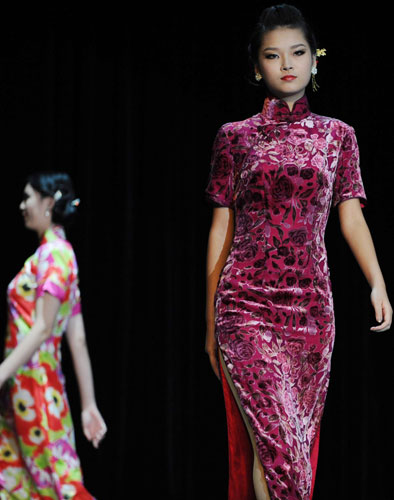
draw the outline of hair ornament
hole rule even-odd
[[[80,200],[81,199],[78,198],[74,199],[72,202],[71,200],[71,205],[75,207],[78,207],[80,204]]]
[[[317,49],[316,51],[316,55],[317,57],[326,56],[326,49],[324,48],[322,49]]]
[[[62,192],[59,190],[57,190],[54,195],[53,197],[55,201],[56,202],[62,198]]]

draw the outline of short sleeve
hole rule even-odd
[[[63,302],[66,296],[70,271],[66,257],[60,248],[44,245],[40,250],[38,258],[37,271],[37,283],[36,298],[43,296],[45,292],[46,292],[59,299],[60,302]]]
[[[353,128],[348,126],[342,141],[341,149],[339,155],[337,168],[333,191],[333,207],[337,206],[340,202],[354,198],[360,198],[362,208],[366,203],[366,196],[361,175],[359,160],[359,150],[355,133]]]
[[[219,129],[214,142],[211,160],[211,168],[208,185],[205,191],[206,199],[217,206],[228,207],[232,208],[233,204],[234,186],[234,161],[231,149],[231,142],[228,136],[228,126],[224,125]]]

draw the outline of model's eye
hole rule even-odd
[[[278,57],[277,54],[265,54],[265,58],[268,59],[273,59]]]
[[[296,56],[300,56],[304,54],[305,54],[306,51],[302,49],[299,49],[301,50],[298,50],[294,53]]]

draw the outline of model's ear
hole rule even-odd
[[[48,210],[52,211],[54,207],[55,203],[55,202],[54,198],[50,196],[45,196],[47,197],[43,198],[45,201],[45,208]]]

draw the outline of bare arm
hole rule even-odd
[[[207,326],[205,350],[209,356],[211,365],[217,377],[219,378],[219,370],[216,353],[217,348],[214,334],[215,326],[215,318],[214,297],[220,275],[230,250],[233,238],[234,226],[234,215],[233,210],[225,207],[214,208],[211,227],[208,240],[207,259],[206,298],[206,320]]]
[[[343,235],[354,255],[371,288],[371,301],[375,310],[375,316],[380,325],[370,328],[374,331],[384,331],[390,328],[392,320],[392,308],[387,295],[384,279],[379,265],[371,235],[367,224],[364,218],[360,204],[359,199],[350,199],[339,204],[338,206],[341,229]]]
[[[85,331],[82,314],[77,314],[70,319],[67,327],[66,336],[70,348],[80,393],[82,413],[82,422],[84,433],[88,440],[92,441],[94,446],[97,448],[100,441],[104,436],[106,431],[106,425],[97,407],[94,392],[94,385],[91,364],[86,341]]]
[[[60,305],[60,301],[55,297],[46,292],[43,296],[38,298],[36,302],[35,317],[35,321],[29,333],[15,348],[12,352],[0,365],[0,388],[4,382],[15,374],[18,369],[31,359],[33,355],[45,340],[49,338],[52,332],[54,324]]]

